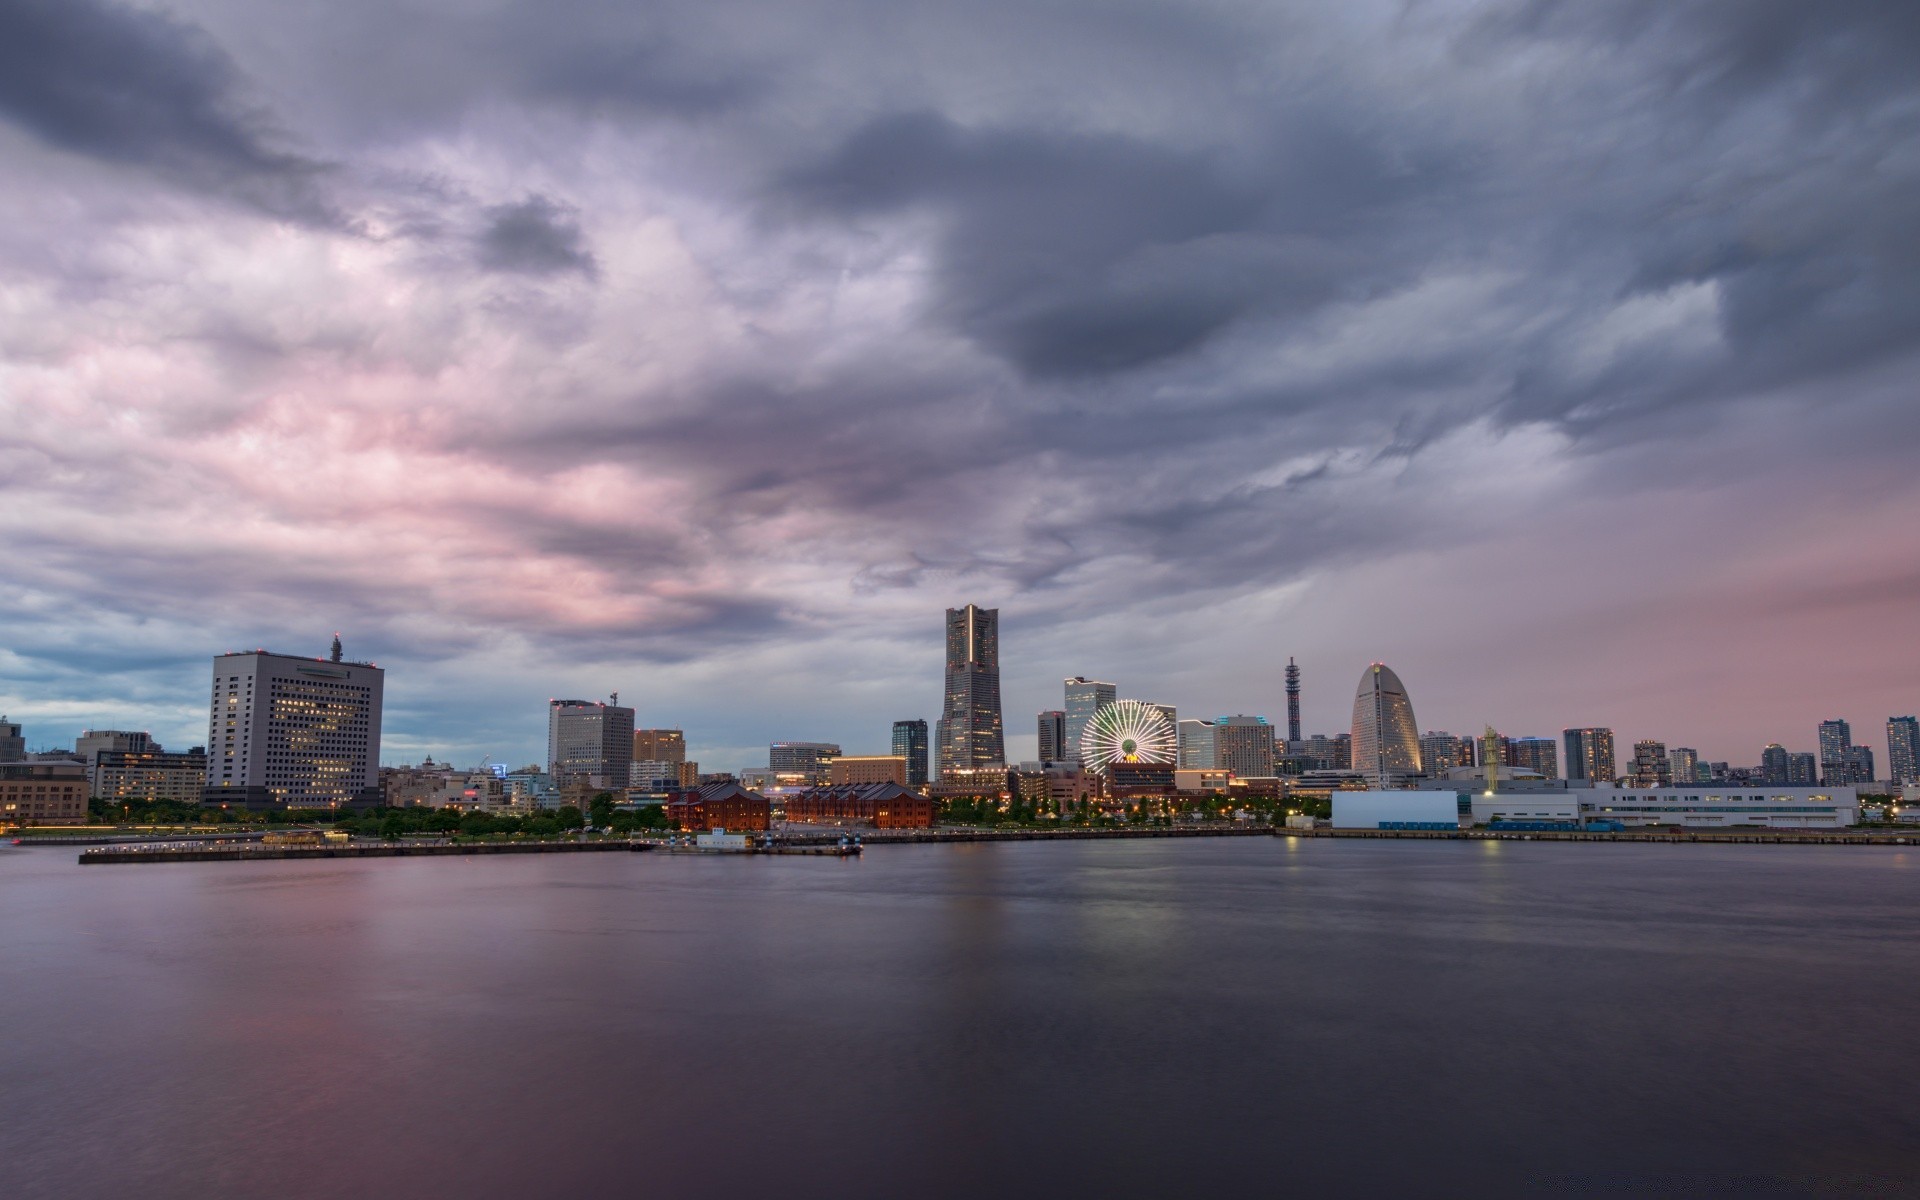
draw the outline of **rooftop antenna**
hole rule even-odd
[[[618,706],[618,691],[610,692],[610,701],[613,706]]]
[[[331,649],[331,662],[338,663],[342,661],[343,649],[340,634],[336,632],[333,639]]]

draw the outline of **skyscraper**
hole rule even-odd
[[[1820,722],[1818,733],[1818,748],[1824,784],[1833,785],[1844,785],[1851,780],[1849,753],[1852,748],[1849,723],[1843,719],[1832,719]]]
[[[1214,722],[1196,719],[1188,719],[1178,722],[1178,766],[1187,769],[1213,769],[1218,766]]]
[[[1038,759],[1043,763],[1072,761],[1073,756],[1069,751],[1066,730],[1066,713],[1062,710],[1047,710],[1038,714]]]
[[[907,784],[911,787],[924,787],[928,781],[928,725],[924,719],[896,720],[892,727],[892,753],[907,759]]]
[[[1302,729],[1300,707],[1300,670],[1291,656],[1285,671],[1285,690],[1287,702],[1287,740],[1291,744],[1302,740]]]
[[[1396,674],[1382,663],[1373,663],[1363,674],[1354,701],[1352,737],[1352,766],[1379,786],[1420,773],[1422,762],[1417,726],[1407,691]]]
[[[1761,781],[1766,784],[1775,784],[1784,785],[1790,783],[1790,753],[1778,743],[1770,743],[1763,750],[1761,761]]]
[[[214,657],[204,803],[251,807],[321,808],[377,799],[384,671],[371,663],[286,655],[259,651]]]
[[[1793,786],[1815,786],[1818,782],[1818,768],[1815,754],[1808,752],[1789,754],[1788,759],[1788,773],[1785,782]]]
[[[1066,714],[1067,756],[1068,760],[1076,760],[1086,724],[1100,707],[1114,703],[1118,695],[1115,684],[1089,680],[1083,677],[1073,677],[1065,681],[1063,707]]]
[[[1558,779],[1557,743],[1553,738],[1529,737],[1519,737],[1509,740],[1507,763],[1515,768],[1537,772],[1544,779]]]
[[[1232,771],[1236,778],[1265,778],[1274,775],[1274,748],[1272,727],[1264,716],[1235,715],[1218,717],[1213,723],[1214,768]]]
[[[1631,778],[1631,787],[1648,788],[1669,786],[1673,781],[1665,744],[1651,739],[1634,743],[1634,766]]]
[[[947,609],[945,691],[942,716],[938,724],[938,768],[943,778],[949,770],[982,768],[1004,764],[1005,758],[1000,689],[998,645],[998,611],[969,604],[960,609]]]
[[[1601,727],[1571,728],[1563,731],[1566,775],[1567,780],[1584,780],[1594,782],[1612,782],[1617,778],[1613,734],[1612,729]]]
[[[624,789],[630,781],[634,742],[634,709],[597,701],[554,699],[549,704],[548,770],[557,782],[569,777],[594,780],[593,786]]]
[[[1425,773],[1436,778],[1444,778],[1449,770],[1455,767],[1472,767],[1474,754],[1472,739],[1459,737],[1445,731],[1429,731],[1420,737],[1422,766]]]
[[[1698,782],[1698,755],[1696,749],[1684,747],[1674,747],[1667,752],[1670,766],[1670,778],[1674,784],[1689,784]]]
[[[1895,783],[1910,785],[1920,783],[1920,719],[1910,715],[1901,717],[1890,717],[1887,724],[1888,738],[1888,778]]]

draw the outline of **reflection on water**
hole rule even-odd
[[[0,850],[0,948],[8,1024],[0,1068],[10,1113],[0,1128],[0,1192],[10,1196],[1008,1196],[1225,1194],[1493,1195],[1683,1181],[1815,1195],[1846,1173],[1910,1187],[1920,1147],[1911,1080],[1920,1034],[1905,1015],[1920,978],[1913,855],[1905,850],[1273,840],[874,848],[861,861],[630,856],[78,867],[64,850]]]

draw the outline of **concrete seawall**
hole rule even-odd
[[[554,853],[627,852],[654,849],[654,842],[600,841],[415,844],[397,843],[297,846],[142,847],[136,848],[107,847],[83,852],[78,858],[81,865],[131,863],[451,856]]]

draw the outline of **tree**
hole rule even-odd
[[[614,810],[614,798],[611,792],[601,792],[591,799],[589,809],[593,826],[604,827],[610,823]]]
[[[560,829],[575,830],[583,828],[587,822],[585,816],[576,806],[568,805],[560,808],[553,816]]]

